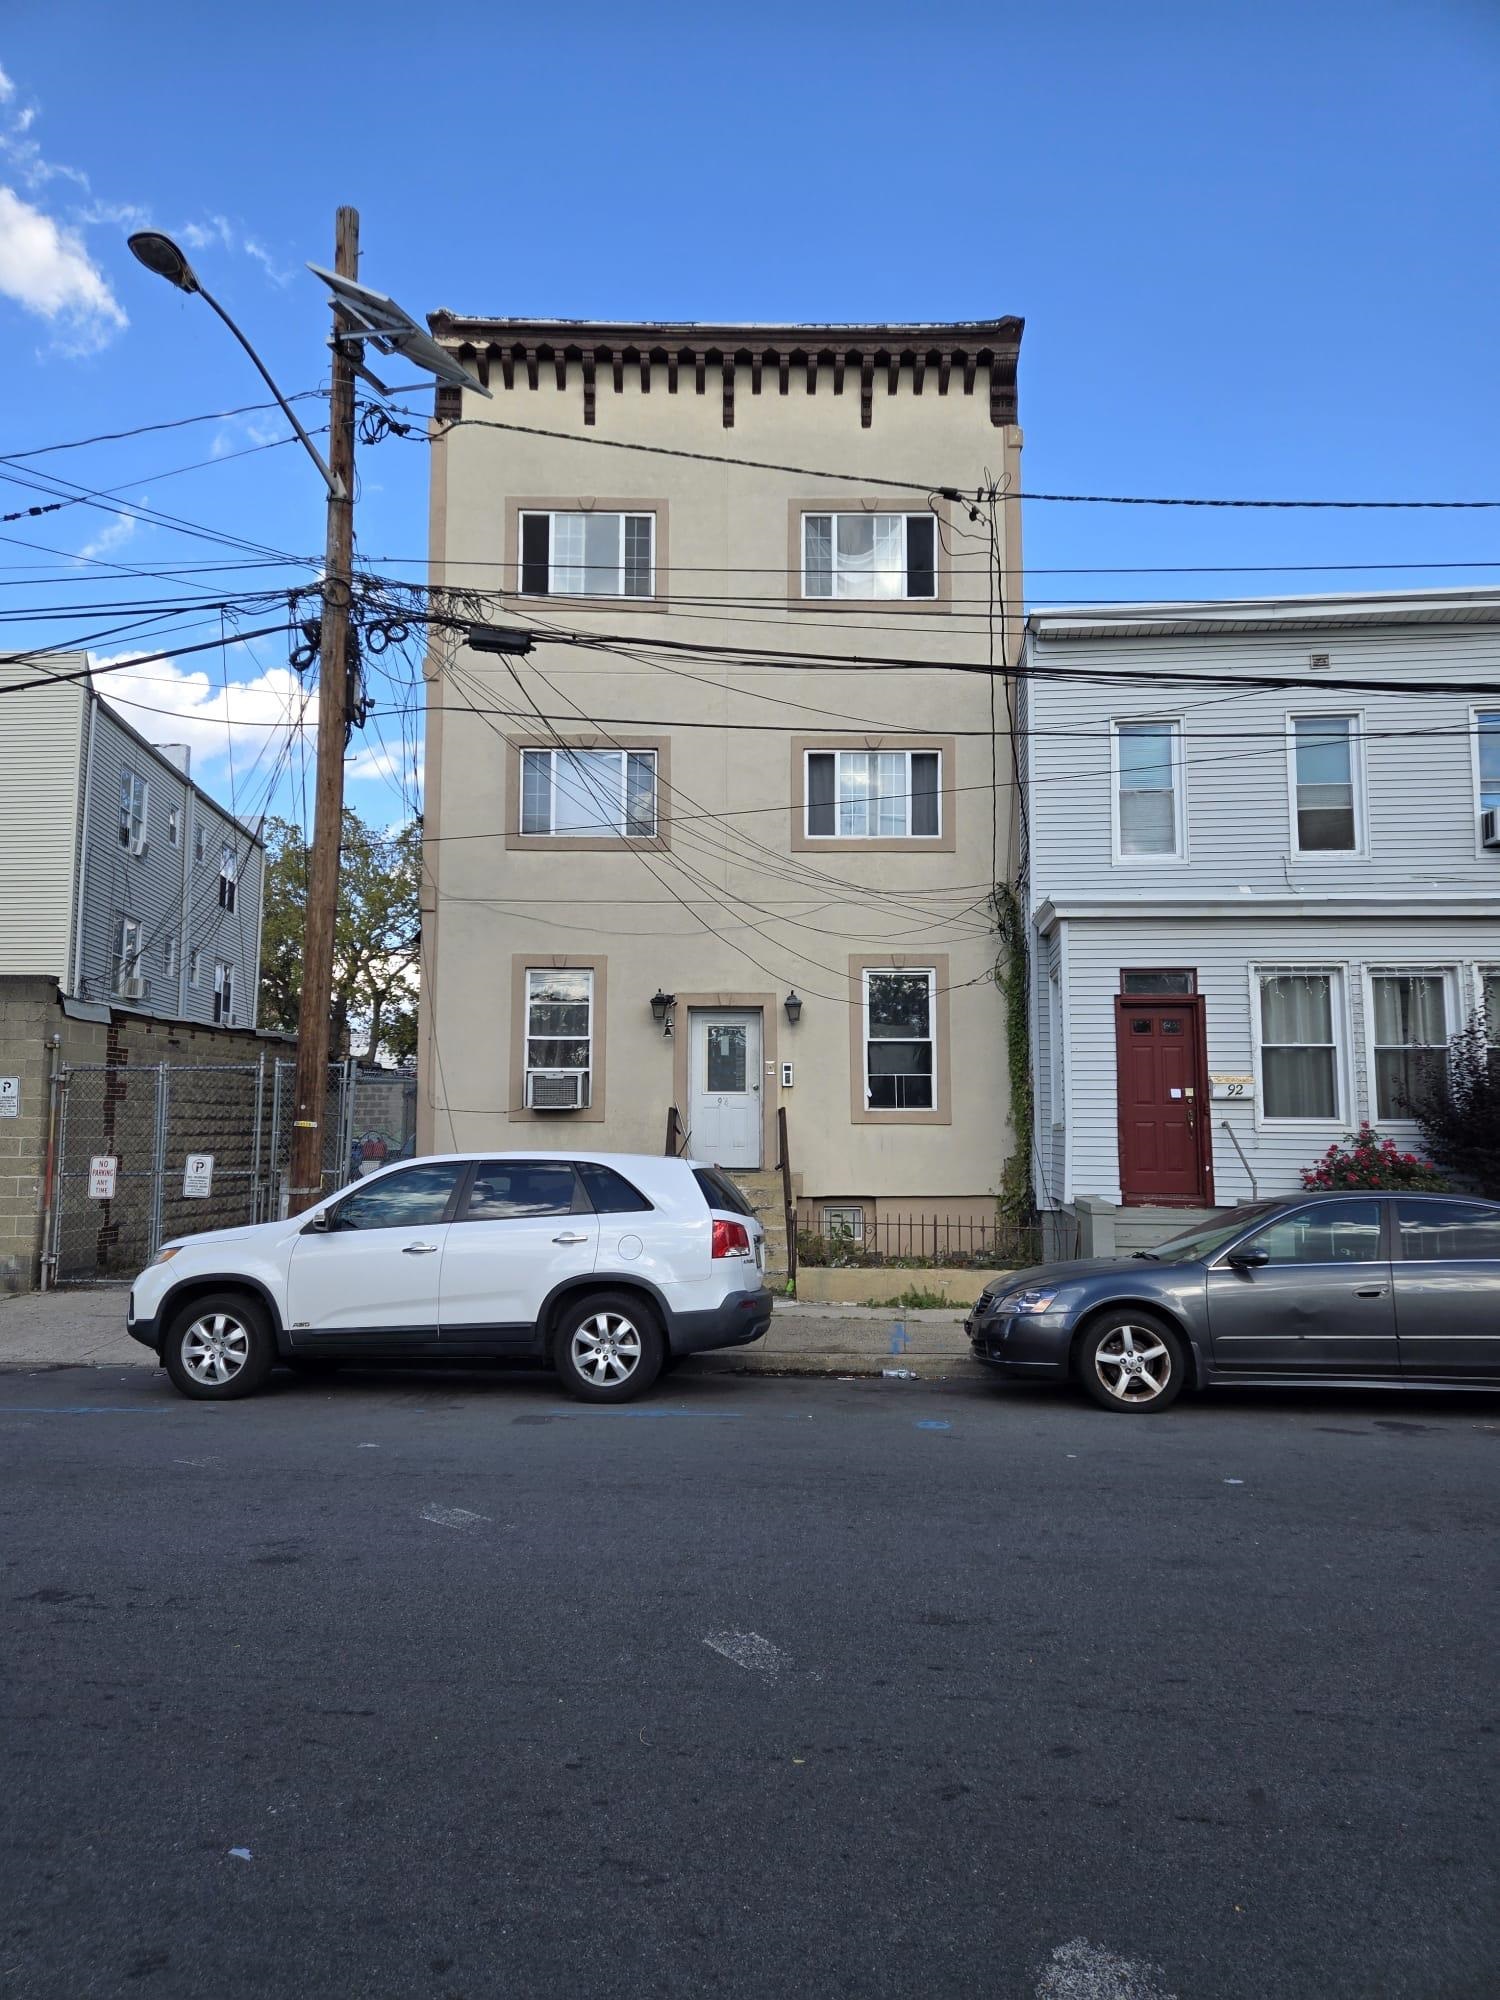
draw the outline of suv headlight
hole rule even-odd
[[[998,1300],[996,1307],[998,1311],[1023,1315],[1043,1313],[1050,1308],[1057,1294],[1056,1288],[1052,1289],[1029,1287],[1008,1293]]]
[[[168,1262],[177,1255],[183,1246],[179,1245],[172,1245],[160,1249],[148,1268]]]

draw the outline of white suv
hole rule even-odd
[[[689,1160],[641,1155],[497,1153],[431,1156],[387,1167],[289,1220],[209,1232],[168,1243],[131,1287],[127,1323],[132,1336],[157,1352],[179,1392],[202,1400],[240,1397],[261,1387],[276,1362],[317,1370],[343,1362],[521,1360],[551,1363],[574,1395],[594,1401],[625,1401],[648,1388],[665,1365],[682,1354],[754,1342],[770,1325],[773,1297],[764,1284],[764,1232],[740,1192],[718,1170]]]

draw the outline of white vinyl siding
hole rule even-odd
[[[74,681],[3,697],[5,760],[3,815],[4,838],[0,840],[0,934],[5,972],[50,977],[70,988],[86,701],[82,686]],[[54,662],[60,672],[84,666],[82,655],[57,655]],[[110,855],[106,855],[97,871],[107,893]]]
[[[1177,860],[1185,853],[1185,820],[1181,774],[1181,723],[1174,719],[1116,720],[1112,725],[1112,762],[1114,778],[1113,854],[1116,861]]]
[[[936,596],[936,523],[933,514],[807,513],[802,518],[802,595],[807,598],[840,599],[930,599]]]
[[[592,512],[523,512],[520,518],[520,590],[522,594],[636,598],[649,599],[655,594],[655,516],[650,513]]]
[[[867,969],[863,975],[865,1103],[872,1110],[928,1110],[937,1108],[936,1015],[936,973],[929,969],[892,969]]]
[[[934,751],[839,751],[807,751],[805,758],[805,830],[807,838],[850,839],[936,839],[941,837],[941,753]]]
[[[521,834],[577,838],[650,839],[657,835],[657,760],[655,751],[526,749],[522,753]]]

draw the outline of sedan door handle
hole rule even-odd
[[[589,1237],[584,1233],[567,1232],[556,1236],[552,1239],[556,1244],[566,1245],[581,1244],[587,1242]]]
[[[417,1255],[434,1254],[439,1246],[435,1244],[425,1243],[417,1243],[403,1246],[403,1254],[410,1255]]]
[[[1363,1298],[1378,1298],[1386,1295],[1387,1288],[1383,1286],[1369,1288],[1361,1288],[1356,1290],[1355,1296]]]

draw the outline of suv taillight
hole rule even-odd
[[[743,1223],[715,1217],[712,1224],[712,1257],[716,1259],[737,1256],[750,1257],[751,1245],[748,1232]]]

